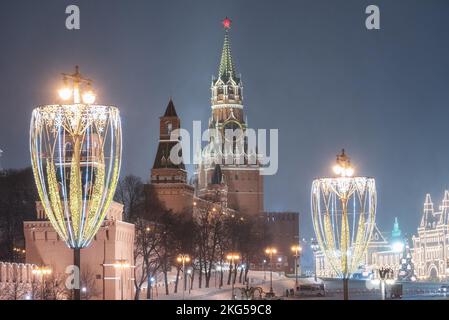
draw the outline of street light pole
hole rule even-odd
[[[37,268],[32,270],[32,273],[36,275],[40,275],[41,277],[42,284],[41,293],[41,300],[44,300],[45,290],[45,276],[51,274],[52,272],[52,271],[49,267],[43,266]]]
[[[177,259],[178,262],[181,263],[182,263],[183,281],[184,282],[183,295],[183,300],[185,299],[186,283],[186,279],[185,264],[186,262],[190,262],[190,257],[186,254],[180,254]],[[177,280],[178,282],[178,279]]]
[[[291,249],[294,253],[295,261],[295,287],[298,287],[298,276],[299,258],[300,254],[302,250],[302,247],[299,245],[295,245],[291,247]]]
[[[187,272],[189,279],[189,296],[191,293],[191,289],[192,277],[190,268]]]
[[[263,263],[264,278],[264,281],[266,281],[266,261],[264,258]]]
[[[235,262],[235,261],[240,259],[240,257],[238,254],[234,253],[231,253],[227,255],[227,260],[229,260],[232,266],[234,266],[236,269]],[[231,300],[233,300],[235,299],[234,290],[234,285],[236,278],[236,271],[238,270],[235,270],[233,279],[231,273],[231,282],[232,280],[231,287],[232,296]]]
[[[277,253],[277,249],[273,248],[270,247],[265,250],[265,253],[270,256],[270,266],[271,264],[270,271],[270,291],[269,293],[272,298],[274,295],[272,278],[273,266],[273,254],[275,254]]]
[[[312,241],[311,248],[313,252],[314,258],[314,279],[316,283],[317,281],[317,260],[316,256],[317,252],[319,249],[319,245],[317,241],[313,240]]]

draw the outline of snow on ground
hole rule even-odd
[[[232,293],[232,285],[227,285],[228,273],[225,271],[223,279],[224,285],[219,289],[219,274],[211,276],[209,288],[204,288],[205,282],[203,278],[203,288],[198,289],[198,275],[195,276],[193,289],[189,291],[188,278],[186,290],[184,292],[184,281],[182,277],[179,280],[178,289],[178,293],[174,294],[174,285],[175,275],[170,275],[169,295],[165,295],[165,287],[160,283],[153,288],[153,299],[158,300],[177,300],[181,299],[190,300],[227,300],[231,299]],[[283,273],[273,272],[272,276],[273,282],[273,289],[277,296],[283,296],[286,290],[294,289],[295,285],[295,278],[287,278]],[[270,291],[270,271],[251,271],[248,273],[249,287],[261,287],[265,293]],[[235,294],[238,299],[241,295],[239,288],[245,288],[246,286],[239,282],[239,272],[235,286]],[[315,278],[299,278],[299,283],[313,283]],[[142,298],[146,298],[146,291],[142,291]],[[317,282],[322,282],[319,278]]]

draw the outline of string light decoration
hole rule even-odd
[[[74,75],[63,74],[64,87],[59,92],[60,104],[39,106],[33,110],[30,128],[30,147],[32,167],[39,196],[48,218],[61,239],[65,241],[68,247],[74,249],[74,264],[79,267],[80,249],[88,246],[101,226],[114,195],[120,171],[122,146],[122,138],[120,114],[116,107],[93,104],[96,98],[91,88],[92,81],[82,77],[77,66]]]
[[[351,274],[356,271],[366,252],[368,244],[374,229],[377,201],[375,179],[366,177],[353,177],[354,171],[349,158],[343,150],[341,154],[337,156],[337,162],[333,169],[337,177],[327,178],[320,178],[313,181],[311,193],[311,203],[313,226],[319,246],[325,257],[338,276],[344,280],[344,298],[348,300],[348,280]]]

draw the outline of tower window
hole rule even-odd
[[[235,180],[238,180],[238,175],[235,175]]]
[[[168,135],[170,135],[173,129],[173,126],[171,122],[167,123],[167,131]]]

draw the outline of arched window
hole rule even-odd
[[[168,135],[170,135],[173,129],[173,126],[171,122],[167,122],[167,131]]]

